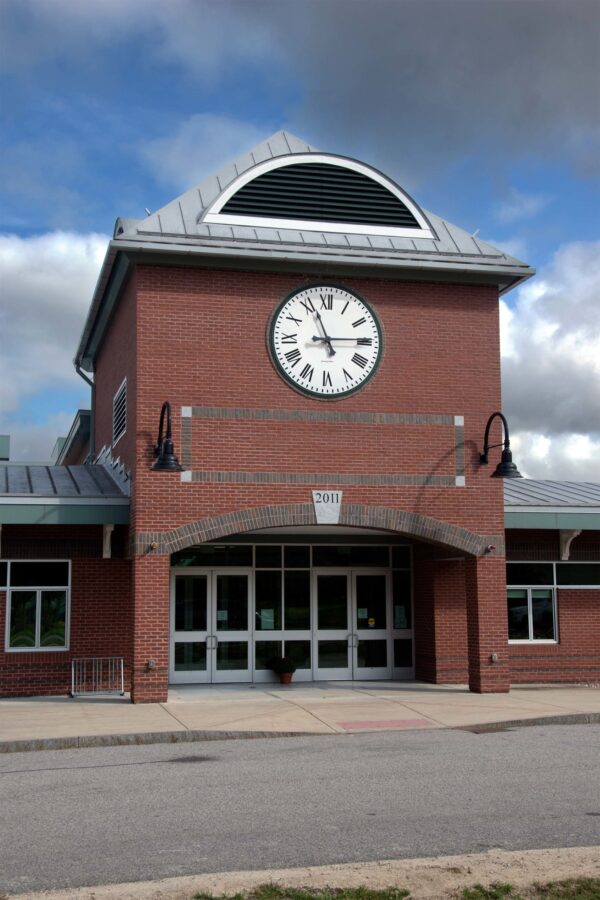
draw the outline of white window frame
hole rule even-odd
[[[527,591],[527,603],[528,631],[529,637],[520,639],[508,639],[508,643],[512,645],[534,644],[535,645],[555,645],[559,643],[557,600],[557,591],[556,586],[548,585],[518,585],[512,584],[507,586],[507,622],[508,620],[508,592],[512,590]],[[543,590],[550,591],[552,595],[552,606],[554,629],[554,639],[542,639],[533,637],[532,594],[536,590]]]
[[[116,445],[127,432],[127,377],[125,377],[116,392],[113,398],[112,409],[112,447],[115,447]],[[116,406],[119,401],[124,393],[123,425],[123,429],[115,438],[115,426]]]
[[[45,585],[41,587],[37,585],[27,585],[11,586],[11,565],[13,561],[7,561],[7,586],[0,589],[6,592],[5,653],[42,653],[67,652],[70,647],[70,618],[71,596],[71,561],[63,559],[20,559],[13,562],[20,563],[66,563],[68,567],[68,585]],[[19,591],[36,591],[36,612],[35,635],[36,646],[32,647],[10,647],[10,634],[12,610],[12,593]],[[45,647],[39,646],[41,622],[41,595],[42,591],[65,591],[66,595],[65,620],[65,642],[64,646]]]

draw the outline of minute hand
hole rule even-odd
[[[340,337],[328,336],[327,338],[318,336],[313,336],[312,341],[359,341],[363,341],[368,340],[368,338],[354,337]]]

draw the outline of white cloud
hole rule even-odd
[[[243,121],[225,116],[206,113],[193,115],[181,123],[176,132],[168,137],[146,142],[139,148],[140,155],[158,181],[175,186],[179,191],[187,190],[207,176],[212,174],[265,138],[265,129]]]
[[[1,432],[10,434],[10,459],[16,462],[24,461],[33,462],[49,463],[51,454],[58,437],[67,435],[72,424],[75,410],[57,413],[47,416],[43,422],[39,423],[27,422],[11,422],[0,427]]]
[[[273,59],[280,53],[273,41],[268,9],[261,11],[246,0],[169,0],[99,0],[19,0],[19,12],[11,10],[1,3],[0,54],[4,68],[11,70],[31,68],[45,60],[73,58],[84,64],[94,66],[94,54],[107,46],[114,47],[134,37],[137,42],[144,41],[147,57],[182,65],[188,72],[210,79],[233,62],[256,59]]]
[[[486,238],[485,242],[492,245],[492,246],[502,250],[509,255],[522,260],[527,257],[527,244],[523,239],[514,237],[505,239]]]
[[[506,199],[500,203],[496,211],[496,218],[503,223],[512,223],[520,220],[534,217],[546,207],[550,201],[550,197],[544,194],[528,194],[522,193],[513,188]]]
[[[588,176],[599,170],[598,83],[591,75],[597,69],[599,8],[597,0],[544,0],[542,15],[539,0],[473,2],[469,0],[439,0],[367,3],[332,0],[298,3],[273,0],[42,0],[0,3],[1,58],[9,71],[35,71],[49,62],[61,61],[93,75],[107,64],[107,51],[120,52],[123,59],[130,59],[132,40],[155,69],[154,79],[169,77],[171,68],[203,85],[222,82],[233,101],[252,95],[254,74],[265,75],[273,97],[282,82],[293,81],[297,91],[286,112],[300,132],[316,143],[345,148],[371,159],[385,170],[426,176],[433,168],[469,153],[488,154],[492,171],[495,160],[529,154],[568,161]]]
[[[25,239],[10,235],[0,235],[0,281],[2,285],[2,302],[0,306],[0,334],[2,338],[2,353],[0,357],[0,432],[12,434],[13,456],[37,456],[45,445],[42,457],[47,457],[60,428],[63,434],[75,410],[47,419],[45,424],[23,424],[22,411],[35,395],[45,391],[77,390],[82,383],[74,370],[72,362],[108,240],[104,235],[54,232]]]
[[[529,477],[600,481],[600,243],[570,243],[561,247],[548,267],[535,280],[521,288],[511,308],[504,300],[501,304],[501,330],[504,409],[511,427],[516,461],[521,471]]]
[[[522,431],[515,435],[511,434],[511,448],[513,452],[513,460],[524,477],[553,480],[600,482],[600,439],[593,439],[589,435],[571,434],[550,436],[536,432]]]

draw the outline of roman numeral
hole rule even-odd
[[[283,334],[281,338],[281,344],[297,344],[297,332],[292,334]]]
[[[300,377],[306,379],[304,380],[312,381],[312,376],[314,372],[314,368],[308,364],[304,368],[300,373]]]
[[[301,358],[301,354],[299,350],[295,349],[285,354],[285,357],[291,365],[293,367],[299,362]]]
[[[332,386],[332,380],[329,372],[325,371],[323,373],[323,387],[330,386]]]
[[[365,367],[368,361],[365,357],[357,353],[355,353],[351,361],[361,368]]]
[[[372,344],[372,338],[358,338],[357,341],[357,345],[367,346],[371,346]]]
[[[292,321],[297,325],[301,325],[302,320],[298,319],[297,319],[291,315],[287,315],[286,318],[287,319]]]
[[[347,301],[343,308],[341,312],[341,314],[342,316],[345,312],[349,304],[349,301]]]
[[[365,323],[366,319],[363,317],[359,318],[359,319],[352,323],[353,327],[355,328]]]
[[[321,309],[332,310],[333,302],[333,294],[328,294],[324,296],[321,293],[320,297],[321,301]]]
[[[352,377],[345,369],[344,367],[343,372],[346,382],[351,381],[354,379]]]
[[[314,306],[310,298],[305,299],[307,300],[300,300],[300,302],[305,309],[308,314],[313,313],[316,311]]]

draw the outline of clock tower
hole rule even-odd
[[[400,184],[364,162],[319,151],[282,131],[142,220],[117,219],[75,361],[94,381],[93,437],[95,458],[118,460],[132,476],[129,552],[133,580],[129,620],[133,701],[165,700],[169,683],[271,680],[270,660],[283,654],[294,659],[297,680],[390,678],[469,684],[475,691],[505,691],[509,686],[502,483],[480,467],[477,447],[490,414],[501,407],[498,296],[532,275],[530,267],[420,207]],[[165,400],[171,404],[173,446],[182,471],[152,468],[159,417]]]

